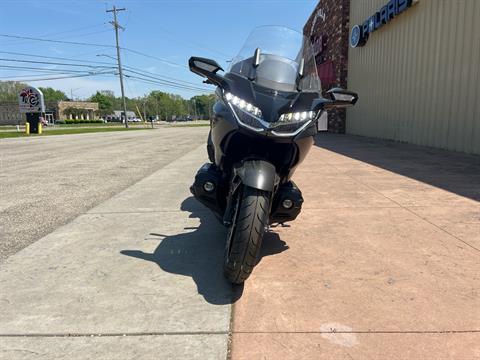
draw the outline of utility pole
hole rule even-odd
[[[113,9],[107,10],[105,12],[113,12],[114,17],[114,21],[110,22],[113,26],[115,30],[116,40],[117,59],[119,72],[120,83],[122,99],[125,124],[125,127],[128,128],[127,110],[126,105],[125,95],[124,93],[123,74],[121,62],[119,42],[119,38],[118,29],[121,28],[122,30],[126,30],[121,26],[120,26],[117,20],[117,12],[124,11],[127,9],[123,8],[116,8],[116,6],[113,6]]]
[[[143,104],[143,109],[144,121],[146,121],[146,101],[144,101]]]

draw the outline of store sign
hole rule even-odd
[[[355,25],[352,29],[350,39],[350,44],[352,48],[364,46],[368,40],[370,34],[387,24],[397,16],[405,11],[420,0],[390,0],[387,4],[369,18],[361,25]]]
[[[19,95],[19,108],[21,113],[37,113],[45,111],[44,98],[43,93],[38,89],[34,87],[27,87],[22,89]]]

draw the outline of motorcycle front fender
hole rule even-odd
[[[274,191],[275,187],[278,183],[279,179],[274,165],[266,161],[260,160],[249,160],[244,162],[239,166],[234,168],[234,175],[245,185],[256,189],[270,192]]]

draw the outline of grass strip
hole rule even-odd
[[[42,134],[33,134],[27,135],[22,132],[0,132],[0,138],[6,138],[29,137],[34,137],[56,135],[62,135],[75,134],[90,133],[105,132],[124,131],[147,130],[153,130],[150,128],[122,128],[119,127],[115,128],[64,128],[60,129],[44,130]]]

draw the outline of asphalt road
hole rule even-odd
[[[149,175],[205,142],[208,128],[204,127],[165,128],[154,130],[85,134],[32,138],[0,139],[0,262],[62,225],[145,177]]]

